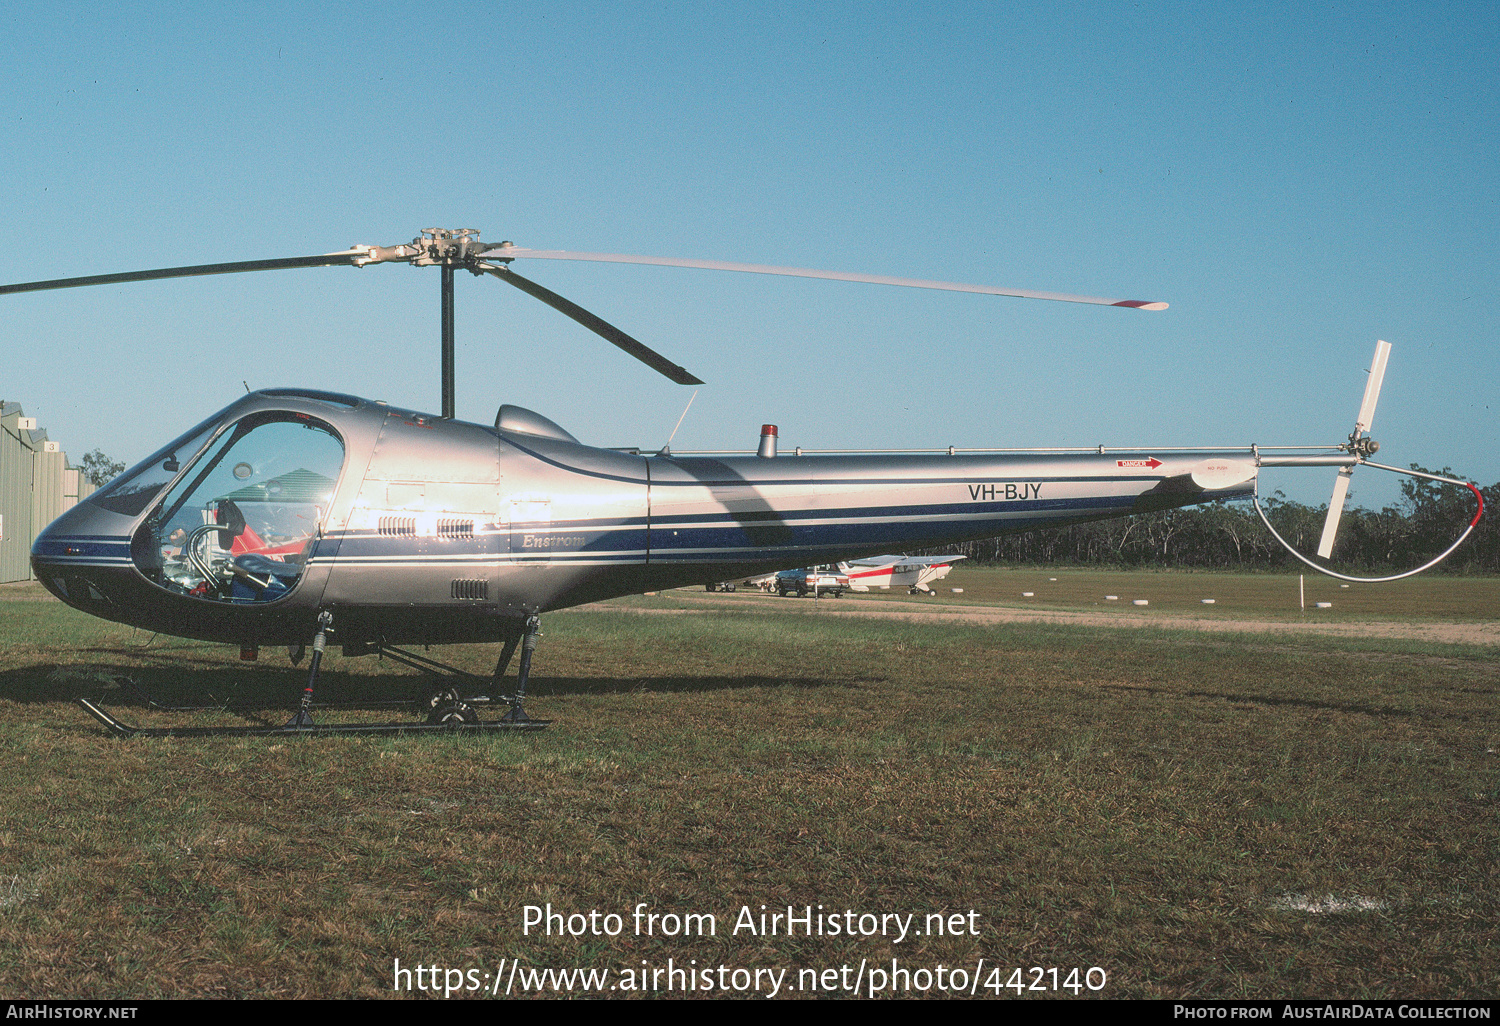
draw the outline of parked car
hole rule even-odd
[[[848,576],[832,566],[826,565],[783,571],[776,574],[775,587],[778,594],[784,596],[793,591],[799,596],[805,596],[810,593],[817,595],[840,596],[851,587]]]

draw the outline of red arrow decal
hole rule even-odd
[[[1163,465],[1161,461],[1153,457],[1148,459],[1126,460],[1117,460],[1117,467],[1126,468],[1142,468],[1155,469]]]

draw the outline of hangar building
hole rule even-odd
[[[32,579],[29,555],[35,537],[55,518],[93,492],[95,487],[78,468],[71,466],[59,443],[46,440],[46,430],[37,428],[36,419],[27,417],[19,404],[0,401],[0,584]]]

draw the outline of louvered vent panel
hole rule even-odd
[[[472,520],[440,519],[437,523],[437,535],[442,538],[472,538],[474,534],[474,524]]]
[[[416,536],[416,519],[411,517],[380,517],[378,523],[378,533],[382,536]]]
[[[488,600],[488,580],[476,579],[454,579],[451,583],[451,597],[455,599],[476,600]]]

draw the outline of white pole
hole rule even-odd
[[[1305,602],[1304,579],[1304,575],[1299,575],[1299,606],[1302,611],[1305,612]]]

